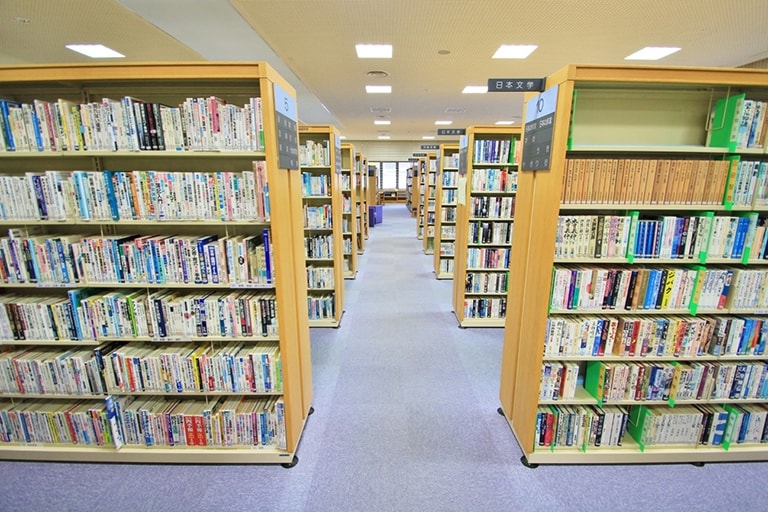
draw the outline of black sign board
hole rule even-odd
[[[425,150],[437,150],[439,149],[439,145],[437,144],[422,144],[420,148],[420,149]]]
[[[540,92],[544,91],[545,83],[545,78],[488,78],[488,92]]]
[[[414,152],[413,155],[413,157],[427,157],[427,153],[418,152]]]
[[[557,101],[558,87],[555,86],[529,100],[526,106],[526,115],[523,139],[523,150],[521,166],[521,171],[544,170],[549,170],[551,163],[552,144],[553,132]]]
[[[468,169],[468,136],[461,136],[459,144],[459,176],[466,176]]]
[[[341,141],[340,137],[331,135],[335,141],[335,170],[336,174],[341,174],[342,167],[341,146]],[[354,154],[353,157],[354,159]]]
[[[416,158],[410,157],[412,158],[408,158],[408,161],[413,162],[418,162],[419,160],[420,159]]]
[[[278,157],[279,167],[283,169],[299,170],[298,154],[297,113],[296,100],[275,83],[274,88]]]
[[[441,128],[437,130],[437,136],[446,135],[450,135],[448,136],[454,135],[456,136],[465,135],[466,131],[465,128]]]

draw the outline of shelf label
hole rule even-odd
[[[414,157],[427,157],[427,153],[421,152],[415,152],[411,155]]]
[[[459,176],[465,176],[468,171],[468,137],[465,135],[461,135],[459,142]]]
[[[437,135],[440,136],[446,135],[451,136],[456,136],[465,135],[467,129],[463,128],[442,128],[437,130]]]
[[[556,85],[546,91],[529,100],[526,105],[526,111],[524,132],[523,151],[521,166],[521,171],[550,170],[551,161],[553,130],[557,104],[558,86]]]
[[[296,100],[279,86],[278,84],[274,83],[274,93],[277,140],[279,167],[284,169],[295,170],[299,169],[298,155],[297,110]]]
[[[341,174],[342,168],[341,144],[341,138],[333,134],[335,141],[335,174]]]
[[[488,92],[544,92],[545,78],[488,78]]]
[[[421,150],[437,150],[439,149],[439,145],[437,144],[422,144],[420,147]]]

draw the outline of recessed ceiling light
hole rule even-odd
[[[124,58],[124,55],[101,44],[71,44],[66,46],[66,48],[82,54],[92,58]]]
[[[358,58],[392,58],[392,45],[386,44],[357,44],[355,47]]]
[[[390,125],[392,121],[388,120],[382,120],[376,119],[378,120],[374,120],[374,124],[377,125]]]
[[[434,122],[435,125],[448,125],[452,124],[453,121],[447,120],[439,120]]]
[[[347,138],[346,136],[342,135],[340,135],[339,138],[342,139],[342,140]]]
[[[509,120],[511,121],[499,121],[495,122],[495,125],[511,125],[515,124],[515,121],[513,120]]]
[[[437,53],[440,55],[447,55],[451,53],[451,51],[446,49],[441,49],[440,51],[439,49]]]
[[[667,56],[680,50],[682,48],[676,47],[645,47],[626,57],[625,60],[658,60]]]
[[[379,134],[378,139],[382,140],[386,140],[390,139],[390,136],[388,135],[380,135]]]
[[[536,45],[501,45],[496,51],[492,57],[495,59],[526,59],[538,46]]]
[[[487,85],[483,86],[479,86],[469,85],[462,90],[462,93],[467,94],[480,94],[487,93]]]
[[[392,89],[390,85],[366,85],[365,87],[367,93],[391,93],[391,89]]]
[[[389,76],[389,75],[386,71],[378,70],[371,70],[373,71],[368,71],[365,76],[372,77],[383,78]]]
[[[435,139],[435,136],[427,135],[429,136],[422,136],[422,139],[425,140],[431,140]]]
[[[14,19],[15,22],[21,24],[29,24],[31,23],[31,19],[19,16]]]

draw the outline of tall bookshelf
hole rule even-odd
[[[433,260],[434,264],[434,271],[437,279],[449,279],[453,278],[456,229],[457,189],[459,166],[459,144],[441,144],[437,156],[438,171],[436,176],[435,217],[435,236]]]
[[[457,201],[453,288],[454,312],[461,327],[503,327],[506,312],[507,292],[506,284],[510,273],[508,264],[513,230],[517,182],[517,168],[516,157],[519,151],[520,127],[474,126],[468,128],[460,143],[460,166],[457,181]]]
[[[342,150],[338,132],[334,126],[299,126],[299,159],[304,187],[303,201],[304,207],[304,226],[308,292],[307,307],[310,327],[339,327],[344,310],[344,253],[342,210],[343,194],[341,189],[342,179]]]
[[[758,442],[763,432],[768,391],[765,387],[765,323],[768,310],[763,283],[766,277],[765,257],[766,181],[765,125],[747,123],[749,112],[737,96],[764,102],[768,97],[768,71],[713,68],[569,66],[547,78],[547,88],[557,101],[549,171],[520,171],[502,366],[499,412],[506,417],[522,449],[524,463],[642,463],[768,460],[768,444]],[[740,123],[749,131],[763,129],[751,146],[738,143]],[[721,120],[729,111],[737,126]],[[569,423],[583,427],[567,432]]]
[[[427,179],[428,159],[425,157],[419,157],[416,166],[417,170],[417,174],[415,174],[414,195],[416,214],[416,218],[417,238],[423,241],[425,230],[426,208],[425,197],[427,189]]]
[[[6,131],[0,165],[4,191],[2,220],[10,235],[2,239],[4,261],[20,246],[31,250],[2,276],[2,355],[5,372],[0,396],[6,415],[0,458],[69,461],[177,463],[296,463],[295,453],[312,401],[311,366],[301,230],[301,175],[278,155],[277,124],[281,125],[288,148],[296,139],[288,123],[275,117],[276,97],[295,108],[295,90],[266,63],[168,63],[144,64],[10,66],[0,68],[0,98],[23,104],[18,115],[12,102],[6,112],[16,123],[10,136]],[[232,423],[233,416],[252,409],[263,422],[255,433]],[[225,372],[220,379],[213,374],[239,353],[237,368],[251,374],[250,381]],[[226,116],[201,133],[193,130],[205,117],[204,109]],[[236,122],[250,137],[229,138]],[[151,428],[138,427],[139,410],[143,411]],[[21,428],[21,412],[35,425]],[[181,118],[189,123],[183,137]]]
[[[423,249],[425,254],[430,255],[434,254],[435,244],[435,223],[437,180],[437,170],[436,153],[429,152],[426,163],[426,178],[424,198],[424,218]]]
[[[367,161],[360,151],[355,154],[355,164],[354,168],[355,174],[355,179],[354,184],[356,189],[355,198],[355,210],[357,229],[357,250],[358,254],[363,254],[365,250],[365,242],[368,237],[368,216],[369,214],[367,204],[367,186],[368,178],[364,168],[367,167]]]
[[[355,164],[355,150],[354,145],[345,142],[341,147],[341,180],[342,214],[343,258],[344,258],[343,271],[344,279],[354,279],[357,273],[358,237],[357,231],[358,225],[355,212],[355,206],[357,202],[357,194]]]
[[[412,165],[408,172],[406,180],[406,207],[411,215],[411,216],[415,217],[417,213],[418,191],[417,183],[418,179],[418,166],[417,161],[413,161]]]

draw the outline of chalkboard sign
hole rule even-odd
[[[557,101],[558,87],[557,85],[528,101],[526,105],[526,117],[523,138],[523,150],[521,166],[521,171],[544,170],[550,170],[551,160],[553,132]]]
[[[299,170],[298,154],[297,115],[296,100],[275,83],[274,85],[275,107],[278,159],[279,167],[284,169]]]

